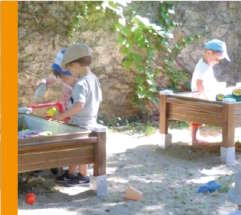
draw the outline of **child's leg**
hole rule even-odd
[[[201,124],[195,123],[190,123],[191,129],[192,140],[192,144],[198,144],[197,136],[197,132],[198,130],[201,126]]]
[[[70,167],[69,165],[68,174],[70,175],[74,175],[75,173],[75,171],[77,167],[77,165],[71,165]]]
[[[79,173],[83,176],[87,176],[88,165],[86,164],[82,165],[84,164],[80,165],[73,165],[69,166],[69,167],[68,171],[69,175],[74,175],[78,167],[79,170]]]
[[[83,176],[87,176],[88,165],[86,164],[84,165],[79,165],[79,173]]]
[[[63,175],[56,178],[57,181],[63,183],[63,182],[66,183],[74,185],[75,184],[88,184],[90,180],[88,176],[87,175],[87,171],[88,165],[84,164],[86,165],[70,165],[67,173],[66,171]],[[77,175],[76,173],[77,169],[79,173]]]

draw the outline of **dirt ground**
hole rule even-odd
[[[27,184],[19,183],[19,215],[51,215],[55,214],[62,215],[95,215],[100,214],[119,215],[123,214],[128,215],[138,214],[147,215],[226,215],[235,209],[235,205],[228,201],[227,196],[227,192],[233,184],[235,172],[239,171],[241,167],[241,153],[236,153],[236,166],[229,167],[221,163],[218,152],[209,152],[209,150],[192,150],[190,146],[191,137],[188,129],[170,129],[173,139],[173,144],[166,150],[161,149],[158,145],[160,139],[158,131],[150,136],[143,136],[139,134],[132,135],[127,132],[123,132],[109,131],[107,137],[107,164],[108,196],[104,199],[97,198],[95,192],[95,179],[92,175],[92,166],[89,167],[89,173],[91,177],[91,182],[89,186],[60,187],[56,184],[53,177],[49,171],[45,171],[32,176],[32,180]],[[217,191],[213,193],[201,194],[197,192],[199,186],[211,180],[215,180],[222,185],[221,190]],[[132,185],[143,193],[143,199],[138,202],[124,200],[124,195],[128,185]],[[216,141],[221,139],[220,131],[216,129],[201,129],[200,136],[209,141]],[[37,194],[37,202],[32,206],[25,204],[25,193],[31,190]],[[241,135],[241,129],[237,129],[236,134]]]

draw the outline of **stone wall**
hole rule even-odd
[[[62,47],[65,47],[74,42],[86,42],[91,46],[94,52],[92,69],[100,79],[104,96],[104,101],[101,107],[100,115],[110,119],[117,116],[126,117],[133,116],[138,112],[132,100],[134,92],[133,87],[133,75],[123,70],[121,64],[122,60],[117,43],[117,36],[115,32],[109,28],[111,21],[107,19],[105,23],[97,30],[88,26],[84,22],[79,26],[79,30],[69,37],[70,24],[76,15],[76,8],[80,6],[81,2],[19,2],[19,104],[27,105],[32,102],[33,94],[37,81],[51,73],[50,68],[56,54]],[[175,18],[180,24],[179,28],[175,31],[176,35],[191,35],[204,33],[204,37],[200,41],[193,44],[184,49],[179,57],[179,62],[181,66],[191,74],[195,65],[202,53],[203,42],[213,38],[219,38],[227,41],[228,51],[232,61],[231,63],[223,62],[216,67],[217,73],[217,78],[222,81],[226,80],[231,84],[237,81],[241,81],[240,61],[241,41],[240,43],[241,31],[241,2],[176,2],[176,13]],[[137,13],[148,17],[154,22],[158,22],[159,2],[136,2],[131,4],[131,10],[135,9]],[[48,100],[58,100],[61,96],[61,87],[59,82],[49,93]],[[163,83],[161,80],[157,83]]]
[[[230,84],[234,84],[241,81],[241,2],[178,2],[176,5],[176,20],[182,25],[179,28],[179,32],[185,35],[198,34],[205,34],[199,42],[189,46],[183,50],[179,58],[179,60],[185,69],[191,73],[196,63],[202,54],[203,50],[203,44],[210,39],[216,38],[226,41],[228,52],[231,59],[231,63],[229,63],[224,59],[220,64],[215,66],[216,76],[219,81],[226,81]]]

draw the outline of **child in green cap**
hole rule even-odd
[[[90,68],[92,52],[90,48],[86,44],[78,43],[80,44],[75,44],[67,48],[64,55],[62,63],[62,67],[67,69],[71,74],[71,79],[69,76],[67,80],[68,84],[72,86],[72,90],[71,101],[68,106],[68,108],[65,112],[55,116],[55,120],[62,120],[66,118],[66,117],[70,117],[70,123],[86,129],[93,130],[97,127],[97,119],[99,107],[102,100],[102,93],[99,81],[95,74],[91,72]],[[57,181],[66,183],[70,184],[85,183],[89,183],[89,178],[87,175],[87,165],[81,165],[77,166],[73,165],[61,176],[57,178]],[[79,167],[77,175],[76,173],[77,167]]]

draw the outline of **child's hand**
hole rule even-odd
[[[48,86],[50,86],[55,84],[57,80],[58,79],[54,76],[53,75],[49,75],[46,80],[47,87]]]
[[[37,81],[36,86],[38,86],[43,83],[44,84],[48,85],[46,86],[48,87],[55,84],[57,80],[56,77],[52,76],[54,75],[49,75],[48,77]]]
[[[42,80],[38,80],[36,83],[36,86],[39,86],[41,84],[46,84],[47,83],[46,79],[40,79]]]
[[[64,118],[63,118],[62,114],[57,114],[53,116],[52,119],[58,121],[63,121]]]

